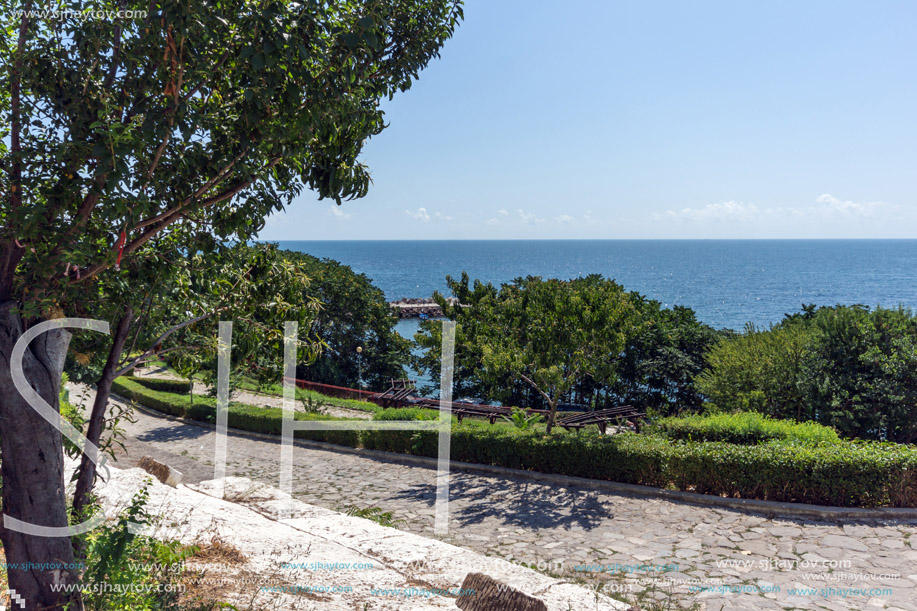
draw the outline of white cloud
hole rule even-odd
[[[414,218],[420,220],[424,222],[430,222],[431,218],[427,211],[425,207],[419,207],[414,213],[409,210],[405,210],[405,214]]]
[[[656,221],[665,220],[710,221],[749,221],[759,216],[760,211],[756,205],[732,201],[715,204],[709,204],[701,208],[684,208],[680,210],[669,210],[662,213],[653,214],[652,219]]]
[[[576,220],[572,216],[565,214],[553,218],[553,220],[560,223],[567,224],[573,223]]]
[[[534,213],[526,213],[523,209],[518,209],[518,213],[520,218],[524,224],[534,224],[544,222],[544,219],[536,216]]]
[[[829,194],[825,193],[815,199],[817,205],[803,210],[807,212],[817,213],[831,217],[872,217],[884,214],[898,212],[898,207],[880,201],[859,203],[848,200],[841,200]]]
[[[500,209],[498,212],[499,215],[505,217],[509,216],[509,212],[505,209]]]
[[[733,201],[707,205],[699,208],[685,208],[678,210],[669,210],[652,214],[651,220],[655,222],[666,222],[695,223],[703,227],[710,227],[715,224],[726,224],[757,232],[771,230],[812,233],[823,233],[829,226],[833,232],[841,231],[855,235],[915,221],[915,211],[903,206],[879,201],[861,202],[841,199],[827,193],[819,195],[811,205],[764,207]]]
[[[501,224],[501,221],[497,218],[490,218],[485,221],[485,224],[488,225],[492,226],[496,226]]]
[[[352,213],[345,213],[341,207],[337,205],[332,204],[329,209],[330,214],[339,220],[348,220],[352,218]]]
[[[424,207],[419,207],[416,211],[406,210],[404,211],[406,215],[426,223],[434,219],[445,222],[452,222],[453,217],[438,211],[431,213]]]

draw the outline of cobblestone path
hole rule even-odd
[[[450,490],[450,525],[448,542],[590,584],[605,593],[630,601],[657,599],[681,606],[663,608],[736,609],[917,609],[917,525],[879,522],[844,524],[796,519],[773,519],[732,510],[707,508],[657,499],[647,499],[573,486],[566,487],[507,477],[453,471]],[[434,470],[329,450],[295,447],[294,496],[308,503],[329,508],[378,506],[404,521],[397,528],[433,537],[435,474]],[[137,423],[125,425],[127,453],[117,466],[129,466],[146,453],[184,471],[188,482],[197,482],[213,478],[214,433],[208,429],[139,413]],[[280,443],[230,435],[227,473],[278,486]],[[91,401],[91,392],[72,384],[71,397]]]

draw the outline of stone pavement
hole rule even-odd
[[[546,573],[585,583],[610,596],[630,601],[676,601],[684,608],[719,609],[917,609],[917,525],[900,523],[835,523],[801,519],[770,519],[737,511],[618,494],[576,486],[544,484],[520,478],[453,471],[450,490],[450,531],[442,541],[534,567]],[[293,493],[298,500],[330,509],[376,506],[393,513],[402,530],[433,537],[435,470],[323,449],[295,447]],[[213,479],[214,432],[206,428],[139,413],[137,424],[125,424],[128,454],[117,466],[130,466],[146,453],[183,471],[190,483]],[[230,435],[227,474],[278,486],[280,443]],[[81,392],[72,384],[71,398],[77,399]]]
[[[628,611],[628,605],[562,579],[553,578],[521,566],[438,541],[293,500],[279,491],[262,485],[254,495],[251,480],[231,477],[196,485],[171,487],[153,481],[149,488],[147,506],[164,519],[143,529],[150,536],[206,547],[219,540],[225,553],[190,557],[181,584],[195,594],[227,602],[244,611],[424,611],[453,610],[467,573],[482,572],[544,602],[548,611],[587,609],[595,611]],[[106,514],[112,517],[125,508],[149,474],[139,469],[112,469],[106,485],[97,489]],[[283,518],[291,508],[294,519]],[[225,554],[228,545],[236,554]],[[71,469],[78,463],[68,460]]]

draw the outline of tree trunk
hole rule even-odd
[[[555,424],[557,408],[559,398],[554,398],[549,401],[549,413],[546,425],[546,434],[550,435]]]
[[[102,435],[104,422],[112,385],[116,375],[121,354],[130,329],[130,325],[133,314],[132,309],[128,306],[116,329],[111,348],[100,378],[96,386],[96,393],[90,417],[86,436],[89,442],[98,447]],[[89,495],[95,482],[96,470],[96,465],[84,452],[82,459],[73,499],[72,516],[77,523],[84,519],[81,515],[89,499]]]
[[[63,467],[62,434],[32,408],[14,387],[11,372],[11,353],[24,328],[15,304],[10,301],[0,304],[0,436],[0,459],[2,463],[2,499],[4,515],[41,526],[68,527]],[[78,595],[54,592],[53,586],[63,583],[78,583],[78,577],[72,569],[74,557],[69,537],[43,537],[21,533],[0,525],[0,534],[6,558],[9,587],[25,600],[25,611],[60,609],[74,601],[74,608],[81,607]],[[22,368],[29,383],[50,406],[59,411],[59,396],[61,375],[70,335],[65,329],[55,329],[41,335],[31,342],[23,357]],[[29,567],[42,563],[60,563],[45,569]]]

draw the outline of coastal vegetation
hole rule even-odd
[[[320,304],[311,322],[309,336],[320,342],[322,347],[321,353],[311,362],[302,364],[297,371],[298,377],[320,383],[350,387],[364,386],[371,389],[387,386],[389,378],[402,378],[410,358],[410,341],[394,331],[397,322],[381,290],[373,285],[367,276],[353,272],[351,268],[331,259],[319,259],[306,254],[284,250],[282,255],[309,279],[308,295]]]
[[[860,306],[808,307],[766,330],[749,327],[740,333],[703,326],[688,307],[667,308],[598,275],[569,281],[523,278],[497,288],[463,278],[449,280],[454,299],[434,295],[445,315],[457,321],[456,387],[463,396],[484,397],[524,408],[549,408],[543,421],[517,408],[509,419],[452,421],[452,459],[724,496],[847,506],[915,506],[917,479],[917,447],[899,442],[900,424],[889,437],[887,425],[907,409],[893,402],[906,402],[915,356],[911,349],[915,318],[905,310],[870,309]],[[328,311],[321,324],[310,325],[320,356],[328,341],[340,346],[372,345],[372,334],[396,333],[382,294],[367,279],[332,261],[283,254],[281,258],[309,280],[302,285],[304,303],[317,303],[316,312]],[[112,385],[116,393],[164,413],[206,422],[214,421],[215,401],[211,395],[191,396],[189,381],[120,377]],[[437,431],[296,431],[297,438],[432,457],[437,455]],[[596,430],[562,431],[549,420],[561,404],[581,412],[626,402],[648,413],[648,424],[640,435],[626,432],[602,436]],[[297,398],[312,405],[333,405],[372,412],[377,420],[437,420],[436,411],[411,407],[388,409],[297,388]],[[278,436],[282,430],[282,411],[233,401],[229,413],[230,427]],[[414,363],[438,375],[440,321],[424,321],[415,341],[424,350]],[[282,391],[278,381],[267,385],[247,376],[242,361],[235,385],[277,395]],[[296,413],[296,419],[336,419],[311,409]],[[390,364],[402,368],[407,354],[380,362],[381,372]],[[343,385],[354,383],[352,364],[340,369]],[[844,426],[843,414],[859,416],[859,427]],[[878,389],[899,389],[878,404]],[[386,344],[406,353],[410,344],[403,340]],[[835,401],[843,389],[847,403]],[[353,296],[347,308],[336,307]],[[361,300],[355,294],[370,287]]]
[[[643,410],[666,415],[686,411],[699,411],[705,402],[695,386],[695,377],[705,368],[705,354],[723,334],[697,321],[693,311],[685,307],[663,308],[660,303],[625,289],[613,281],[596,275],[569,281],[522,278],[499,287],[470,280],[466,273],[459,279],[447,278],[447,283],[458,305],[438,294],[433,296],[447,317],[457,322],[454,396],[499,401],[503,404],[551,410],[564,402],[592,410],[629,403]],[[423,352],[414,362],[415,367],[435,380],[439,377],[441,334],[439,321],[424,321],[414,339]]]
[[[707,356],[707,368],[697,379],[697,387],[708,399],[707,409],[713,411],[751,410],[777,418],[816,422],[834,428],[844,437],[911,443],[917,442],[917,318],[910,310],[838,305],[818,308],[807,306],[766,331],[749,326],[742,334],[725,339],[714,346]]]
[[[754,412],[779,420],[817,423],[833,428],[841,437],[905,443],[917,442],[917,318],[910,310],[861,306],[804,307],[766,330],[749,326],[741,332],[715,330],[697,320],[691,308],[682,307],[663,308],[659,303],[596,275],[567,281],[520,278],[499,287],[470,280],[466,273],[458,280],[448,277],[447,283],[458,304],[434,294],[446,317],[457,322],[455,396],[497,400],[506,405],[550,410],[549,420],[560,403],[583,411],[632,404],[653,418],[683,414]],[[440,323],[425,320],[414,340],[423,351],[413,365],[434,379],[439,376]]]

